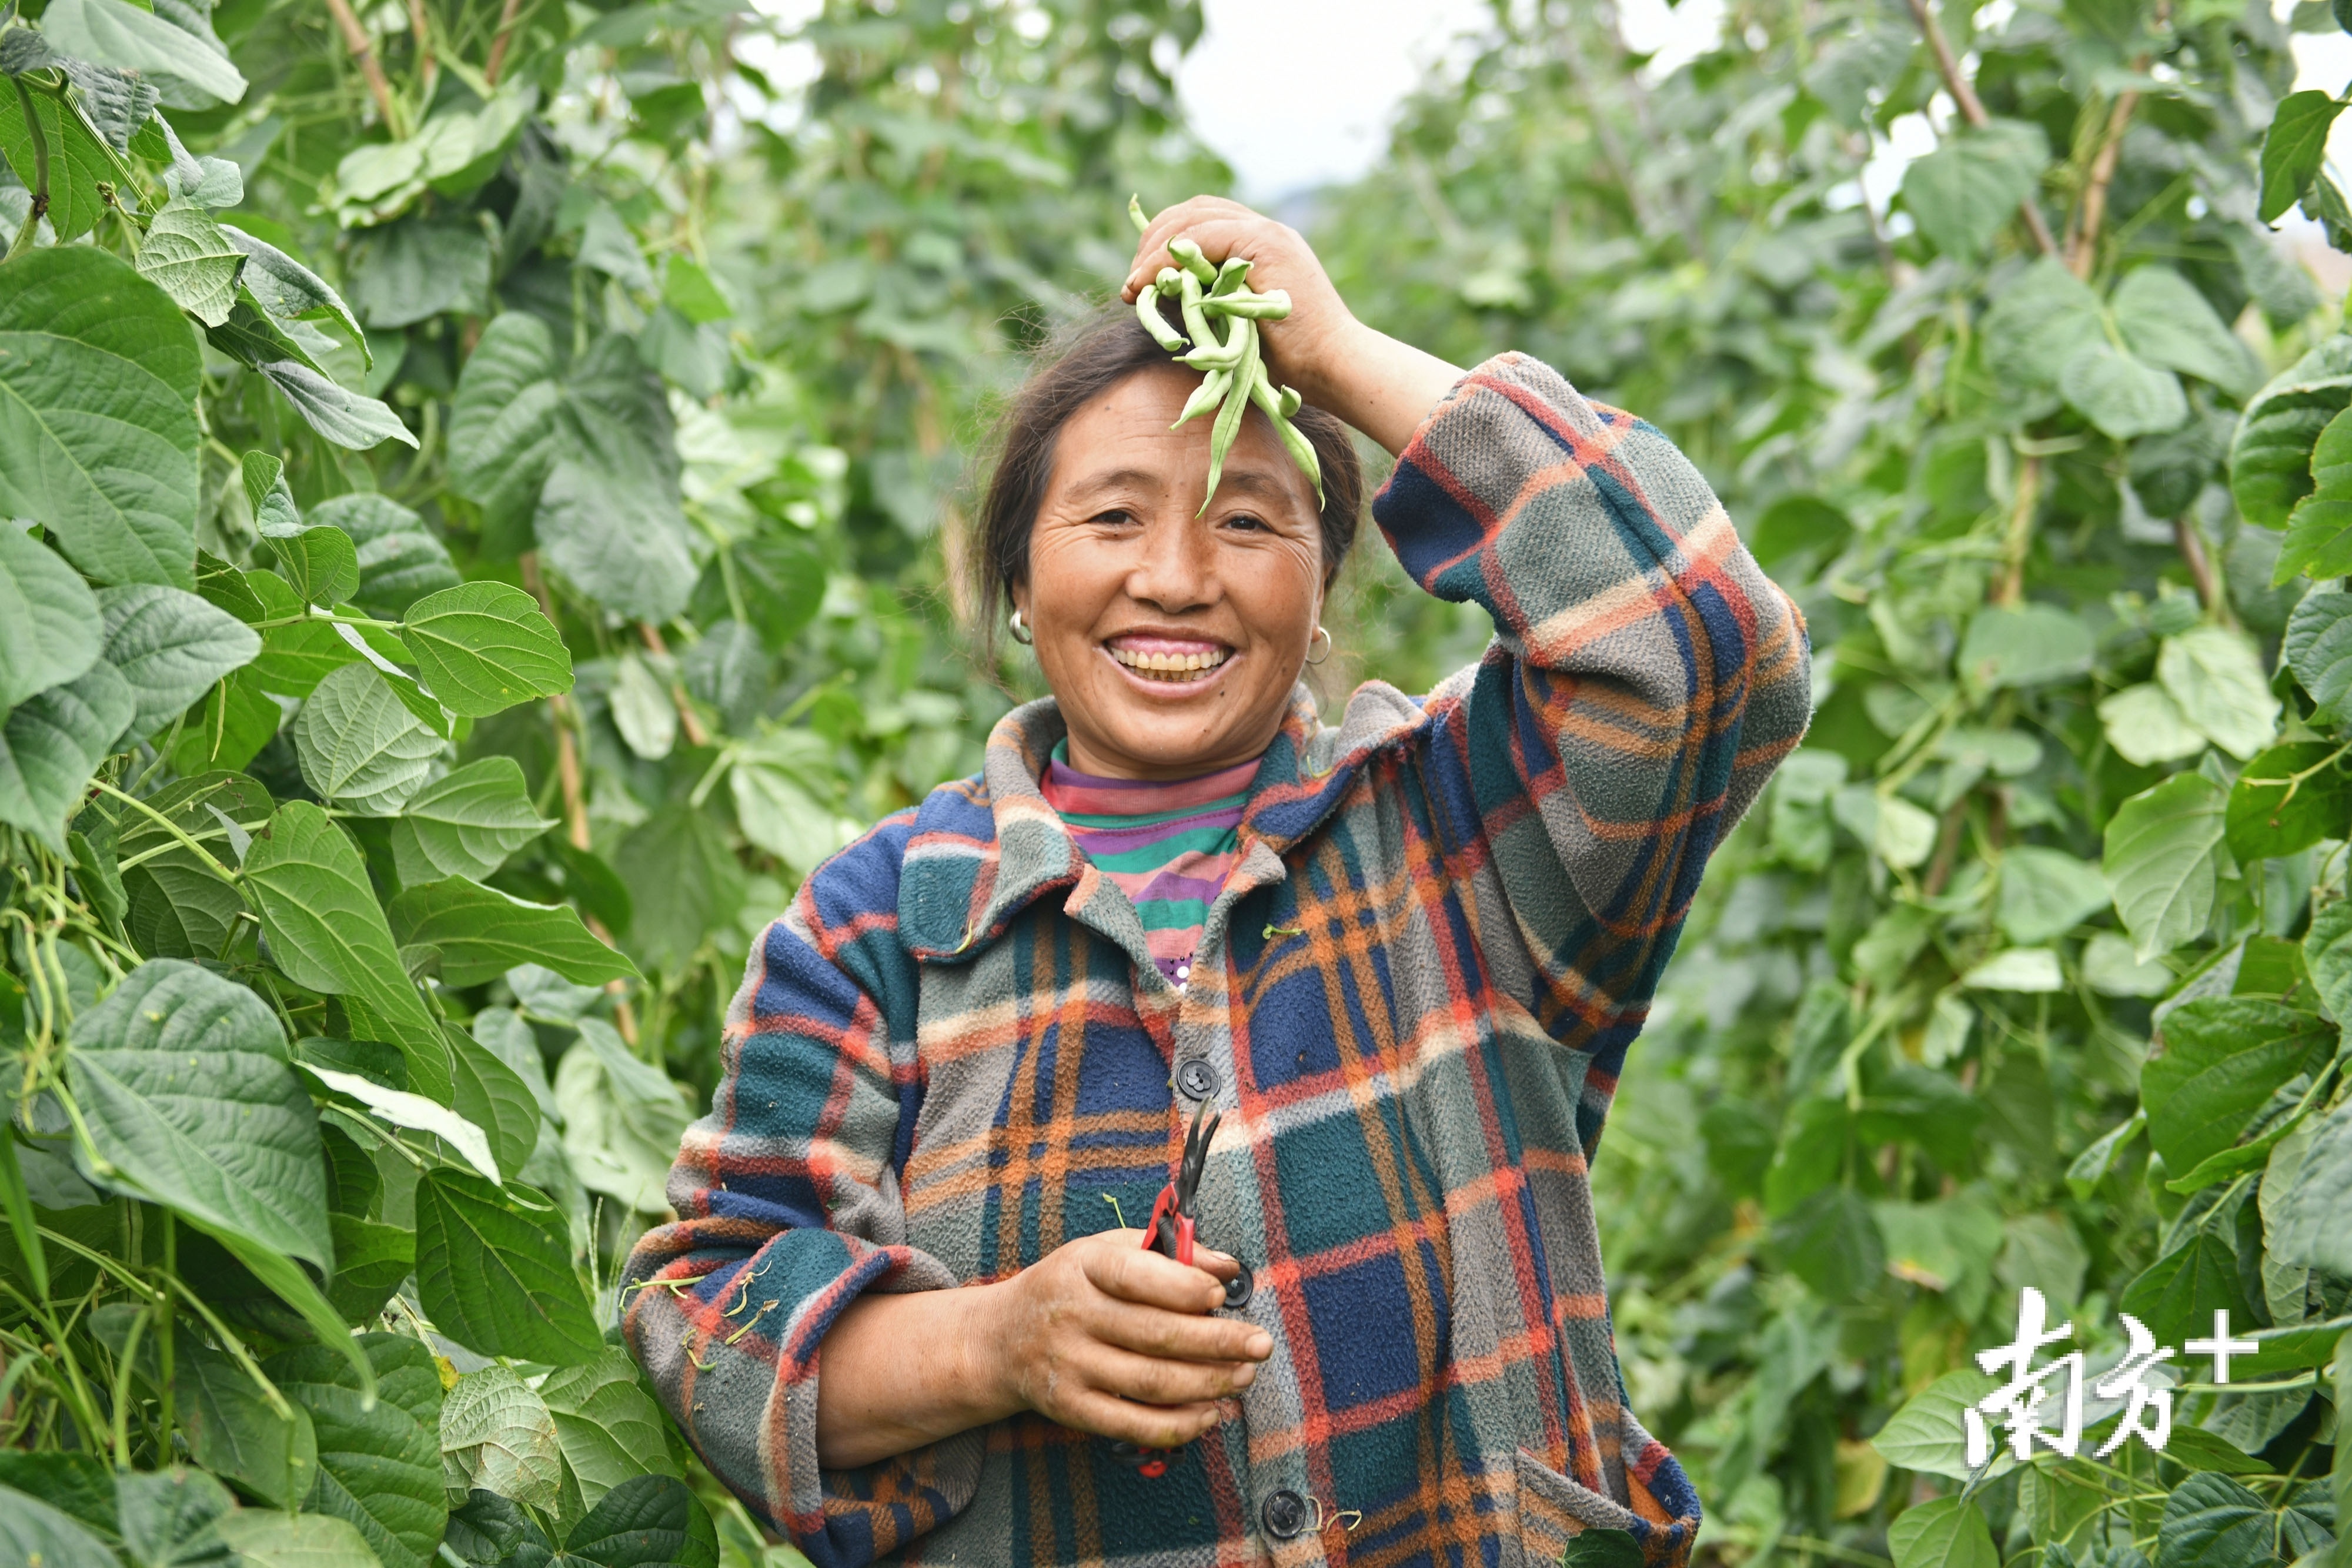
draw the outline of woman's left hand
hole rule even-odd
[[[1164,268],[1177,265],[1167,246],[1178,237],[1191,238],[1213,265],[1239,255],[1253,262],[1246,287],[1255,292],[1286,291],[1293,306],[1287,318],[1259,323],[1269,376],[1277,386],[1293,386],[1308,403],[1333,413],[1396,454],[1462,373],[1457,368],[1364,326],[1350,311],[1307,242],[1293,228],[1229,199],[1202,195],[1167,209],[1150,220],[1121,293],[1128,303]]]

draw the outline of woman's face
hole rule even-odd
[[[1323,586],[1319,521],[1313,489],[1263,417],[1253,411],[1241,425],[1207,510],[1202,511],[1212,415],[1169,429],[1201,379],[1173,367],[1135,373],[1087,406],[1061,428],[1050,483],[1031,533],[1026,580],[1015,585],[1014,600],[1034,632],[1035,655],[1068,724],[1070,761],[1078,770],[1105,777],[1180,779],[1256,758],[1278,730],[1320,612]]]

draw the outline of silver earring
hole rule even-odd
[[[1024,646],[1034,645],[1034,636],[1029,628],[1024,622],[1021,611],[1016,607],[1012,612],[1008,622],[1010,634],[1015,642]]]
[[[1332,635],[1326,628],[1318,623],[1310,636],[1308,646],[1310,650],[1306,662],[1310,664],[1319,665],[1328,658],[1334,645]],[[1319,658],[1311,652],[1317,638],[1321,638],[1324,651]]]

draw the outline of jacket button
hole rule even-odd
[[[1211,1063],[1204,1059],[1192,1058],[1179,1064],[1176,1073],[1177,1088],[1187,1097],[1200,1102],[1213,1098],[1219,1088],[1218,1075]]]
[[[1254,1275],[1249,1266],[1244,1262],[1239,1264],[1239,1272],[1224,1285],[1224,1307],[1229,1310],[1237,1309],[1246,1304],[1254,1295]]]
[[[1278,1540],[1289,1540],[1299,1534],[1307,1524],[1307,1511],[1304,1499],[1295,1490],[1285,1489],[1275,1491],[1265,1498],[1261,1510],[1262,1523],[1267,1534]]]

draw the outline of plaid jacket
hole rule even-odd
[[[1465,378],[1421,430],[1373,507],[1389,544],[1428,591],[1491,611],[1499,633],[1482,660],[1421,700],[1368,683],[1331,729],[1302,691],[1252,786],[1236,873],[1212,908],[1186,990],[1160,977],[1132,904],[1077,852],[1036,783],[1063,725],[1051,700],[1010,713],[991,736],[983,771],[891,818],[811,876],[753,954],[731,1013],[714,1110],[688,1131],[667,1191],[680,1219],[647,1234],[626,1266],[625,1332],[669,1407],[715,1474],[824,1568],[873,1561],[1184,1565],[1551,1563],[1587,1524],[1630,1531],[1654,1563],[1686,1560],[1700,1510],[1682,1469],[1624,1406],[1586,1175],[1613,1090],[1708,854],[1807,724],[1809,656],[1793,607],[1760,573],[1699,474],[1654,427],[1587,401],[1540,362],[1506,354]],[[1200,1235],[1255,1271],[1242,1314],[1272,1333],[1275,1354],[1225,1422],[1156,1480],[1137,1475],[1102,1440],[1024,1416],[854,1471],[819,1471],[814,1434],[823,1334],[859,1291],[933,1290],[1006,1278],[1065,1241],[1149,1213],[1195,1103],[1189,1086],[1223,1112],[1200,1193]]]

